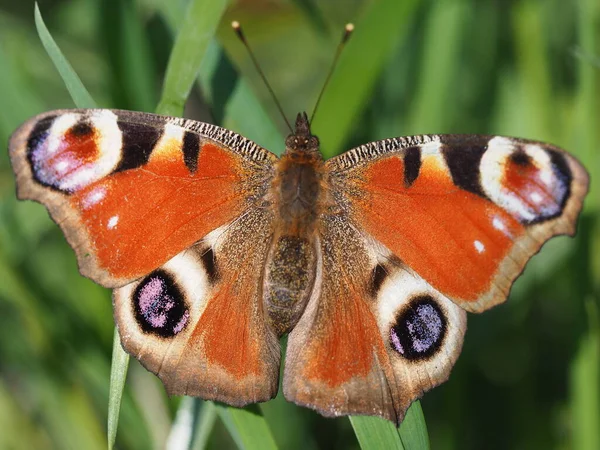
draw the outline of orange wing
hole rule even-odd
[[[249,207],[253,199],[268,188],[275,156],[239,135],[216,126],[188,120],[118,110],[61,110],[42,114],[25,123],[10,138],[10,154],[17,181],[19,199],[32,199],[44,204],[55,221],[61,226],[71,246],[75,249],[82,274],[107,287],[122,286],[150,272],[221,225],[228,223]]]
[[[341,194],[339,202],[346,209],[355,225],[383,244],[408,267],[445,295],[470,311],[481,311],[505,300],[512,284],[530,258],[548,238],[560,234],[572,234],[588,185],[588,175],[577,161],[561,149],[545,144],[530,141],[499,137],[447,135],[400,138],[366,144],[327,162],[333,188]]]
[[[315,409],[327,417],[353,414],[381,416],[398,424],[402,420],[409,405],[426,391],[446,380],[460,352],[466,327],[466,313],[418,276],[406,270],[389,252],[354,228],[342,214],[323,215],[320,220],[320,245],[318,251],[318,281],[304,313],[288,339],[283,387],[287,400]]]
[[[114,290],[113,296],[115,316],[123,347],[148,369],[159,376],[170,394],[187,394],[239,406],[269,399],[275,396],[278,386],[280,349],[277,335],[266,322],[260,282],[273,232],[273,215],[267,208],[252,208],[232,223],[216,229],[197,244],[174,257],[164,265],[136,282]]]

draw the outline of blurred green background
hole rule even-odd
[[[399,135],[443,132],[501,134],[543,140],[562,146],[580,158],[590,172],[592,184],[576,238],[556,237],[534,258],[516,284],[507,303],[481,315],[470,315],[464,349],[448,382],[425,395],[422,404],[433,449],[527,448],[600,449],[600,332],[599,319],[600,267],[600,190],[595,185],[600,176],[600,2],[553,0],[393,0],[243,0],[232,1],[185,110],[188,117],[222,124],[279,153],[286,129],[246,53],[227,24],[234,18],[242,22],[246,34],[290,121],[298,111],[312,110],[346,21],[358,25],[326,93],[313,126],[329,156],[369,140]],[[113,325],[109,291],[78,275],[74,254],[41,205],[16,201],[12,174],[6,151],[0,153],[0,448],[104,449]],[[47,1],[38,3],[49,30],[99,106],[154,111],[175,33],[184,15],[186,1],[134,0]],[[0,0],[0,141],[6,143],[11,132],[25,119],[41,111],[74,106],[64,84],[40,43],[33,21],[33,2]],[[116,446],[125,449],[164,448],[180,398],[168,399],[159,381],[131,360]],[[262,409],[280,448],[359,448],[348,419],[330,420],[277,398]],[[236,447],[223,425],[217,420],[208,442],[210,448]],[[246,96],[257,96],[263,108],[257,110]]]

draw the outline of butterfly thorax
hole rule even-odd
[[[298,114],[295,133],[286,138],[286,150],[276,165],[271,194],[273,201],[274,213],[278,218],[266,269],[264,298],[270,321],[279,335],[289,332],[297,322],[305,307],[313,287],[316,271],[316,249],[315,230],[323,194],[323,159],[319,149],[319,142],[317,137],[311,134],[306,114]]]
[[[321,183],[322,183],[323,159],[319,149],[319,142],[317,137],[312,135],[306,114],[298,114],[295,133],[286,138],[286,149],[275,168],[275,176],[272,188],[279,218],[285,233],[303,237],[312,234],[318,210],[319,201],[322,194]]]

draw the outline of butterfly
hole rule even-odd
[[[113,290],[114,315],[124,349],[161,378],[169,394],[186,394],[239,406],[269,400],[277,394],[281,360],[280,338],[288,334],[282,391],[288,400],[313,409],[326,416],[377,415],[399,424],[410,404],[428,390],[446,380],[460,353],[466,328],[466,312],[480,312],[505,301],[512,285],[529,260],[552,235],[573,234],[588,186],[588,174],[575,158],[554,145],[500,136],[459,135],[427,135],[392,138],[365,144],[324,162],[306,114],[299,114],[280,158],[240,135],[215,125],[185,119],[118,110],[53,110],[30,119],[12,135],[9,146],[19,199],[33,199],[45,205],[75,251],[81,274]]]

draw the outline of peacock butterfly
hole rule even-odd
[[[363,145],[324,162],[306,115],[300,114],[280,158],[234,132],[206,123],[125,110],[55,110],[36,116],[21,126],[10,139],[10,156],[17,179],[18,197],[44,203],[76,252],[82,275],[113,289],[114,312],[123,347],[163,381],[168,393],[192,395],[240,406],[273,398],[278,388],[281,335],[289,334],[282,391],[287,399],[330,417],[351,414],[378,415],[399,424],[410,403],[446,379],[460,352],[466,327],[466,311],[481,312],[503,301],[530,257],[553,235],[572,234],[588,187],[588,174],[576,159],[553,145],[507,137],[466,135],[425,135],[387,139]]]

